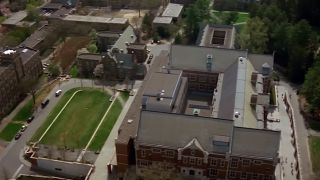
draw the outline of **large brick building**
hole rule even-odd
[[[19,47],[21,48],[8,49],[0,51],[0,117],[2,117],[9,113],[21,99],[21,96],[24,88],[24,84],[29,83],[38,79],[38,78],[42,73],[42,66],[39,55],[39,51],[34,50],[29,48],[25,48]]]
[[[172,45],[169,53],[163,52],[154,61],[147,75],[146,80],[138,92],[134,101],[118,131],[116,142],[117,171],[119,176],[125,178],[132,166],[136,167],[136,174],[145,179],[183,179],[191,177],[206,179],[274,179],[274,171],[278,161],[278,153],[280,137],[280,132],[267,130],[265,126],[266,109],[269,104],[269,95],[270,77],[273,65],[273,56],[254,54],[241,50],[207,47]]]

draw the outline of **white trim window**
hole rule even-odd
[[[236,172],[234,171],[230,171],[229,176],[229,177],[234,178],[236,177]]]
[[[224,160],[220,160],[220,167],[225,167],[225,161]]]
[[[196,159],[192,157],[189,157],[189,162],[191,165],[195,165],[196,163]]]
[[[242,161],[242,165],[246,167],[250,166],[251,164],[251,160],[247,159],[243,159]]]
[[[237,168],[238,166],[238,159],[234,158],[232,158],[231,163],[231,168]]]
[[[166,157],[170,158],[174,158],[175,152],[172,150],[167,150],[165,151]]]
[[[213,166],[217,166],[218,162],[217,159],[212,158],[210,161],[210,165]]]
[[[209,169],[209,176],[217,176],[218,172],[216,169]]]
[[[197,165],[201,166],[202,164],[202,159],[201,158],[197,158]]]
[[[242,172],[241,175],[241,179],[247,179],[247,173],[246,172]]]
[[[186,164],[188,163],[188,157],[184,156],[181,158],[183,159],[183,163]]]
[[[140,151],[141,153],[141,157],[146,157],[146,150],[142,149]]]
[[[255,173],[253,173],[251,177],[252,180],[257,180],[258,179],[258,175]]]
[[[262,161],[258,160],[254,160],[254,164],[257,165],[261,165],[262,163]]]

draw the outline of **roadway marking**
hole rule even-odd
[[[74,92],[72,96],[71,96],[67,102],[60,111],[51,123],[46,130],[39,139],[38,142],[40,142],[45,135],[49,130],[54,123],[58,118],[63,111],[69,103],[77,93],[83,91],[81,90],[76,90],[78,91]]]
[[[17,169],[13,175],[10,179],[11,180],[15,180],[18,174],[21,170],[23,168],[24,164],[21,164],[18,169]]]
[[[119,92],[116,92],[115,96],[114,94],[114,99],[103,116],[101,119],[101,120],[94,132],[86,146],[81,152],[77,159],[77,162],[80,162],[83,156],[90,145],[96,134],[102,123],[107,115],[109,111],[113,105],[115,101],[116,101],[119,94]]]

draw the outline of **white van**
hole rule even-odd
[[[57,97],[61,95],[60,94],[62,93],[62,90],[57,90],[55,93],[56,98]]]

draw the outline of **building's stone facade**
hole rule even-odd
[[[0,118],[4,116],[10,112],[21,99],[22,97],[24,87],[23,86],[34,81],[38,79],[38,78],[42,73],[42,66],[39,55],[39,51],[36,51],[32,49],[24,48],[18,48],[14,50],[6,50],[1,52],[0,57]]]

